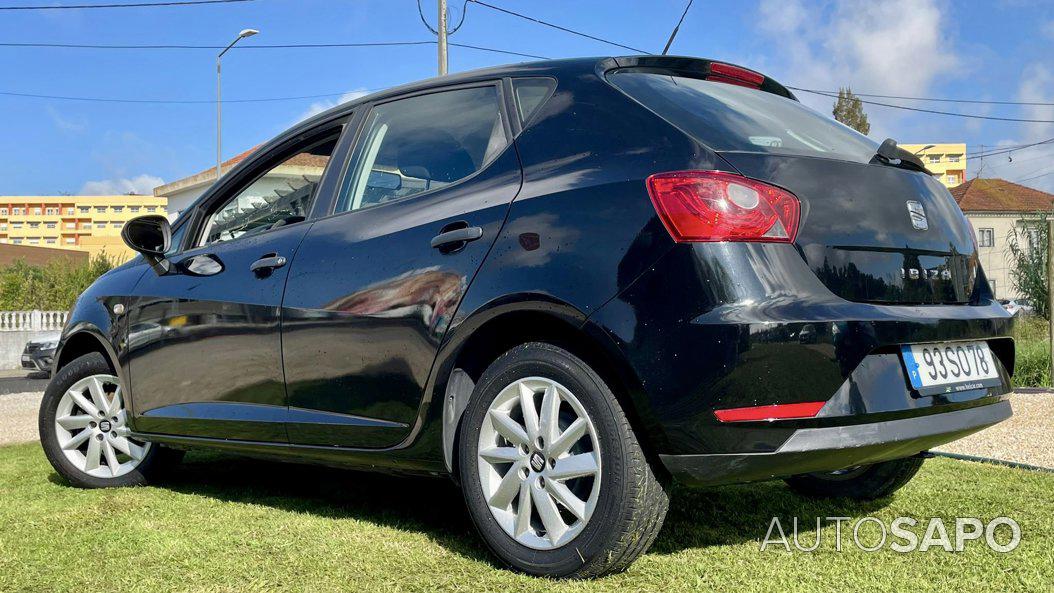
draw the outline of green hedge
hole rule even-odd
[[[7,266],[0,267],[0,310],[70,310],[78,296],[82,292],[100,276],[115,266],[114,260],[102,254],[91,257],[85,264],[73,265],[67,260],[56,260],[42,266],[30,265],[21,260]]]

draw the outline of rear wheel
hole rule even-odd
[[[38,420],[41,442],[48,460],[59,474],[74,485],[89,488],[143,485],[163,467],[179,461],[183,453],[131,438],[127,422],[126,400],[119,381],[101,354],[93,353],[78,358],[62,368],[49,384],[42,399]]]
[[[602,379],[585,363],[567,351],[548,344],[529,343],[510,350],[491,365],[482,376],[464,416],[459,441],[459,475],[471,518],[488,546],[504,563],[533,575],[582,578],[622,571],[649,547],[660,529],[668,507],[668,498],[651,469],[617,400]]]
[[[815,497],[844,497],[862,500],[872,500],[888,496],[908,483],[920,469],[924,460],[921,456],[917,456],[831,472],[806,474],[787,478],[786,483],[797,493]]]

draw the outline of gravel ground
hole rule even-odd
[[[1054,423],[1050,422],[1054,414],[1054,393],[1025,393],[1017,392],[1010,397],[1014,415],[1010,419],[995,426],[935,449],[937,451],[984,457],[1029,464],[1054,469]]]
[[[39,405],[42,393],[38,392],[26,392],[0,395],[0,401],[8,412],[0,417],[0,445],[38,440],[37,420]]]
[[[936,451],[978,456],[1054,468],[1054,424],[1050,420],[1054,415],[1054,393],[1019,393],[1010,396],[1014,412],[1013,418],[993,427],[936,449]],[[37,416],[41,394],[30,392],[0,395],[0,399],[10,412],[0,417],[0,445],[37,440]]]

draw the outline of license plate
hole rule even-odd
[[[31,357],[27,356],[22,356],[21,358],[21,362],[25,363],[29,362],[33,362],[32,361]]]
[[[947,393],[964,391],[999,385],[1001,381],[994,358],[986,342],[950,342],[943,343],[905,345],[901,347],[902,355],[912,386],[922,394]]]

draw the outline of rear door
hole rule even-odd
[[[522,179],[511,137],[501,83],[494,81],[443,89],[396,98],[373,106],[365,116],[335,201],[307,234],[291,266],[283,308],[283,350],[289,398],[289,434],[292,443],[374,448],[394,445],[407,436],[418,418],[424,387],[440,343],[462,297],[496,237]]]
[[[286,443],[286,396],[280,346],[280,307],[290,262],[310,225],[305,219],[319,193],[319,188],[342,127],[336,124],[298,139],[244,174],[207,202],[181,228],[183,247],[170,255],[171,271],[162,275],[147,271],[136,288],[137,299],[129,303],[127,344],[136,431],[148,433]]]

